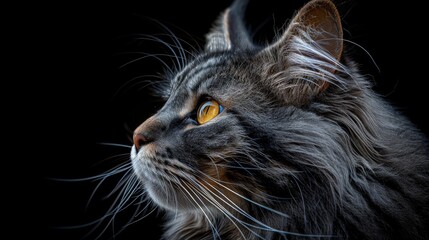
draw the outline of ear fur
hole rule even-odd
[[[253,45],[248,35],[247,30],[244,25],[243,21],[245,9],[249,0],[235,0],[231,6],[221,15],[210,32],[206,36],[206,45],[205,49],[208,51],[214,51],[237,50],[241,50],[250,49]]]
[[[299,10],[291,22],[286,30],[275,43],[264,49],[259,55],[263,64],[263,80],[275,89],[280,97],[288,103],[298,105],[303,105],[328,88],[330,84],[341,85],[343,81],[337,76],[346,68],[339,62],[342,56],[343,46],[343,34],[340,16],[334,4],[329,0],[312,0]]]
[[[340,16],[336,7],[330,0],[313,0],[306,4],[296,15],[283,35],[277,42],[276,44],[287,44],[291,37],[298,36],[302,34],[308,34],[310,38],[323,48],[328,53],[336,59],[340,60],[343,48],[343,33]]]

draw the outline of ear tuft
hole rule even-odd
[[[334,4],[329,0],[314,0],[305,5],[298,13],[290,26],[291,35],[300,34],[300,31],[308,32],[312,39],[318,43],[329,54],[338,60],[341,58],[343,47],[343,34],[340,16]]]
[[[216,22],[213,28],[206,36],[207,42],[205,47],[207,51],[223,51],[233,49],[238,49],[242,50],[249,49],[254,46],[253,45],[250,39],[246,28],[243,22],[244,15],[248,0],[235,0],[231,6],[222,14]]]
[[[264,60],[264,71],[267,73],[263,80],[278,92],[279,97],[283,99],[288,103],[299,105],[303,105],[312,99],[317,95],[325,91],[331,84],[338,85],[343,84],[340,74],[346,72],[345,68],[340,62],[342,56],[343,46],[343,34],[340,16],[334,4],[328,0],[313,0],[300,9],[289,25],[287,29],[275,43],[269,46],[259,54]]]
[[[211,30],[206,36],[206,44],[205,48],[206,50],[211,52],[218,51],[225,51],[231,49],[231,41],[229,33],[229,21],[228,21],[230,13],[230,8],[226,9],[224,13],[219,17],[214,26]]]

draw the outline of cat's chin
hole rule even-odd
[[[149,181],[144,183],[145,187],[147,193],[153,201],[155,203],[159,206],[165,209],[173,211],[192,211],[196,209],[195,204],[193,204],[182,194],[177,194],[178,189],[174,189],[170,186],[168,187],[159,185],[160,184]]]

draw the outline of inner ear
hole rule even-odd
[[[293,20],[286,33],[287,33],[288,37],[302,34],[302,31],[310,35],[311,39],[315,41],[327,52],[336,59],[339,60],[341,57],[343,49],[343,34],[340,16],[334,4],[329,0],[315,0],[310,2],[301,9]]]

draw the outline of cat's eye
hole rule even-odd
[[[213,100],[207,100],[203,102],[202,102],[197,111],[197,120],[199,124],[203,124],[206,123],[214,118],[223,111],[223,108],[217,101]]]

